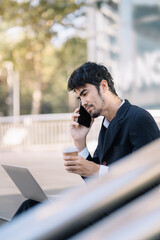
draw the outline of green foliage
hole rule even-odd
[[[2,68],[0,72],[0,116],[7,115],[7,103],[8,97],[7,80],[6,71]]]
[[[67,41],[61,48],[55,51],[53,62],[50,62],[50,66],[48,63],[48,68],[50,71],[50,80],[48,84],[44,84],[42,102],[42,113],[46,113],[47,109],[52,111],[53,112],[66,112],[70,111],[68,99],[67,82],[67,80],[70,75],[74,69],[85,62],[87,57],[86,54],[86,41],[82,39],[78,38],[72,38]]]
[[[68,40],[60,49],[55,49],[51,43],[52,36],[56,36],[56,32],[54,26],[57,22],[65,27],[74,27],[74,19],[84,14],[83,1],[65,0],[44,1],[44,0],[35,1],[21,0],[23,1],[5,0],[0,0],[0,39],[1,43],[0,48],[0,66],[1,68],[6,61],[11,61],[14,65],[14,70],[18,71],[20,78],[21,114],[39,113],[60,112],[64,112],[68,111],[68,94],[66,88],[66,80],[75,67],[86,61],[86,42],[78,37]],[[8,111],[7,101],[8,91],[6,82],[1,82],[0,95],[1,111],[5,116]],[[42,97],[38,100],[33,97],[35,91],[42,92]],[[40,102],[36,110],[35,107],[34,101]]]

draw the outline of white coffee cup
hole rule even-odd
[[[77,156],[78,154],[78,149],[74,146],[68,146],[70,147],[65,147],[67,148],[63,149],[63,155],[66,156]]]

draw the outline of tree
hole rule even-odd
[[[45,106],[47,93],[44,98],[42,95],[42,90],[47,89],[47,84],[57,86],[56,78],[51,78],[51,74],[54,77],[58,69],[62,76],[58,79],[64,79],[64,72],[67,70],[60,70],[54,66],[64,67],[64,59],[63,54],[59,54],[62,50],[68,52],[63,47],[59,50],[55,51],[51,43],[52,37],[56,35],[56,31],[54,29],[55,24],[60,24],[66,27],[74,26],[73,18],[78,18],[79,16],[84,14],[83,6],[83,2],[76,3],[72,0],[63,1],[65,0],[46,1],[42,0],[36,1],[23,1],[1,0],[0,7],[0,13],[2,24],[0,29],[4,36],[0,49],[1,59],[1,64],[5,61],[12,61],[15,69],[19,71],[20,75],[21,95],[21,113],[24,114],[31,112],[35,114],[40,112],[40,109],[45,112],[44,107]],[[53,111],[57,111],[62,108],[53,107],[52,101],[49,108],[49,102],[47,108]],[[52,70],[47,71],[48,67],[46,63],[48,61],[49,67],[50,65],[49,61],[52,62]],[[72,41],[72,44],[81,44],[85,41]],[[19,29],[18,36],[13,36],[10,32],[14,30],[14,35]],[[55,56],[57,56],[62,59],[56,61]],[[54,91],[55,96],[61,93]],[[69,42],[65,46],[70,49]],[[43,98],[43,106],[40,105]],[[59,101],[60,97],[58,97],[56,101]],[[48,82],[52,79],[53,83]],[[76,53],[82,55],[79,51]],[[69,50],[70,54],[73,51]],[[48,51],[53,54],[48,54]],[[47,61],[47,55],[49,56]]]
[[[7,86],[7,73],[5,68],[3,68],[5,67],[1,68],[0,73],[0,97],[1,95],[0,100],[0,116],[3,115],[7,115],[7,99],[8,101],[7,94],[8,96],[7,89],[8,91]]]
[[[75,68],[82,64],[87,60],[86,47],[86,41],[82,39],[78,38],[74,38],[70,39],[67,41],[65,43],[61,48],[56,50],[53,59],[53,57],[52,53],[49,59],[47,54],[46,60],[44,57],[44,61],[48,61],[48,62],[46,70],[47,70],[49,75],[50,75],[49,79],[50,79],[48,83],[43,85],[42,108],[42,110],[41,108],[42,113],[48,113],[48,110],[51,110],[53,112],[68,112],[72,111],[75,107],[76,102],[74,97],[73,95],[72,101],[72,105],[69,99],[69,94],[67,91],[67,80],[70,75]]]

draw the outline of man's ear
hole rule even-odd
[[[103,92],[106,92],[108,89],[108,84],[106,80],[102,80],[100,83],[100,86]]]

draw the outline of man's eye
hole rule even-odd
[[[82,95],[85,96],[89,93],[86,92]]]

